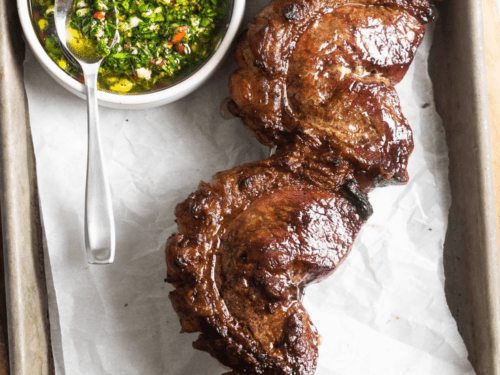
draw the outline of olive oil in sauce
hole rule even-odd
[[[163,88],[185,77],[208,58],[214,50],[222,36],[229,5],[228,0],[122,0],[118,1],[102,0],[75,0],[74,9],[69,24],[69,40],[75,50],[85,54],[107,55],[100,67],[98,84],[100,89],[123,94],[134,94]],[[82,74],[77,64],[70,61],[62,54],[57,41],[53,18],[54,10],[53,0],[32,0],[31,8],[36,31],[49,56],[64,70],[82,82]],[[112,21],[108,22],[107,17],[116,5],[118,11],[120,40],[110,51],[108,46],[113,38],[116,27]]]

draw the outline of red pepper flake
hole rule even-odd
[[[167,46],[169,46],[169,47],[173,45],[174,44],[170,41],[167,41]]]
[[[136,81],[138,76],[137,77],[137,73],[134,69],[133,73],[133,77],[134,81]]]
[[[163,67],[165,64],[165,60],[162,60],[158,65],[159,67]]]
[[[176,51],[181,54],[184,54],[185,52],[185,46],[181,44],[176,44],[175,47]]]
[[[175,0],[174,0],[171,2],[172,5],[176,5],[177,4]]]
[[[124,47],[125,51],[129,51],[130,47],[128,44],[124,44]]]
[[[102,11],[98,11],[94,12],[93,16],[95,19],[102,20],[105,18],[106,13]]]
[[[173,36],[172,41],[175,44],[180,43],[185,36],[188,30],[188,27],[186,26],[181,26],[179,27],[178,28],[178,32]]]
[[[150,67],[156,63],[156,61],[157,60],[153,59],[149,62],[149,67]]]

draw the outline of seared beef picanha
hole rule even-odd
[[[229,374],[310,375],[315,374],[318,352],[318,334],[301,302],[305,286],[329,276],[346,257],[360,228],[373,212],[366,194],[375,186],[388,183],[404,183],[408,181],[407,164],[413,145],[411,129],[403,115],[393,86],[403,78],[423,37],[425,25],[433,17],[427,0],[285,0],[275,0],[262,10],[239,41],[236,56],[240,69],[230,77],[231,100],[228,108],[243,121],[262,143],[277,147],[277,153],[266,160],[244,165],[215,175],[210,184],[201,182],[198,190],[176,208],[178,231],[167,242],[167,280],[176,288],[169,296],[179,316],[183,332],[202,332],[193,347],[208,352],[234,371]]]

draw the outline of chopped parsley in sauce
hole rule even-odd
[[[75,0],[74,9],[69,25],[72,37],[78,40],[90,40],[99,53],[106,55],[99,72],[99,88],[120,93],[135,93],[166,86],[176,78],[189,73],[191,69],[207,59],[218,43],[228,10],[228,0],[121,0],[117,1],[101,0]],[[34,20],[40,31],[39,35],[49,56],[63,69],[74,76],[77,69],[68,62],[58,47],[53,24],[53,0],[38,0],[39,4],[32,4]],[[108,47],[114,37],[116,26],[114,22],[114,7],[116,7],[120,40],[110,51]]]

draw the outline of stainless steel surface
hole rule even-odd
[[[434,44],[431,53],[431,76],[433,80],[437,109],[443,119],[449,150],[449,174],[452,196],[452,204],[449,215],[449,225],[445,242],[444,259],[446,280],[445,289],[450,309],[456,320],[469,352],[470,359],[478,375],[500,375],[500,272],[493,178],[485,52],[481,0],[452,1],[448,0],[437,4],[440,15],[437,23]]]
[[[12,0],[0,0],[0,183],[3,245],[4,253],[10,369],[10,375],[41,375],[54,374],[49,330],[47,294],[45,280],[44,263],[35,164],[26,99],[23,83],[23,74],[24,44],[22,40],[22,33],[16,11],[16,3]]]
[[[97,76],[100,63],[93,64],[82,64],[87,91],[88,121],[88,150],[87,173],[85,200],[85,244],[89,263],[102,264],[113,263],[115,255],[115,229],[110,190],[103,158],[103,154],[100,135],[98,116],[98,106],[96,94],[97,88]]]
[[[88,263],[95,264],[108,264],[114,262],[115,252],[115,227],[109,185],[104,161],[99,127],[98,106],[96,93],[97,89],[97,79],[99,67],[104,57],[99,55],[83,56],[75,52],[67,40],[68,23],[73,7],[73,0],[56,0],[54,17],[57,32],[61,45],[81,66],[84,77],[86,89],[88,117],[88,146],[87,175],[85,199],[85,241]],[[119,37],[118,29],[116,31],[111,47],[118,41]],[[119,22],[115,9],[113,10],[115,23]]]

